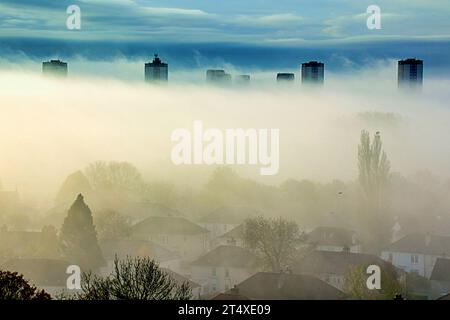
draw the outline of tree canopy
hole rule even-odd
[[[23,275],[20,275],[16,272],[4,271],[0,270],[0,300],[50,300],[51,296],[43,290],[39,290],[35,287],[29,284],[23,277]]]
[[[296,241],[300,240],[300,235],[298,226],[295,222],[287,220],[281,217],[277,218],[271,218],[258,217],[247,219],[244,224],[244,241],[246,246],[262,258],[266,263],[266,267],[275,272],[279,272],[284,268],[288,266],[292,259],[294,254]]]
[[[60,240],[63,251],[68,259],[83,268],[91,268],[96,269],[105,264],[104,262],[100,248],[98,244],[97,235],[93,222],[93,219],[91,211],[85,203],[83,197],[80,193],[70,208],[62,226],[60,236]]]
[[[114,272],[108,277],[104,278],[96,275],[90,272],[82,274],[82,292],[79,296],[80,299],[87,300],[187,300],[191,298],[191,290],[188,283],[178,284],[166,273],[160,269],[158,264],[153,260],[147,257],[127,258],[123,260],[119,260],[116,256],[114,263]]]

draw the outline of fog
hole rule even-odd
[[[187,71],[173,72],[169,87],[150,86],[137,81],[129,81],[106,77],[79,75],[62,80],[44,78],[37,72],[19,72],[9,69],[0,73],[1,98],[0,137],[1,152],[0,163],[0,176],[5,188],[16,189],[28,200],[51,201],[66,176],[94,161],[127,161],[137,166],[147,180],[163,180],[200,187],[214,168],[206,166],[176,166],[171,162],[170,153],[174,143],[170,141],[171,132],[177,128],[192,130],[193,120],[201,120],[205,128],[224,130],[230,128],[280,129],[280,170],[276,176],[259,176],[257,166],[233,166],[238,173],[266,184],[278,184],[288,178],[316,180],[324,183],[333,179],[352,180],[357,177],[356,154],[360,131],[365,129],[373,133],[380,131],[394,172],[409,175],[419,171],[429,170],[443,179],[450,177],[450,151],[442,138],[449,136],[450,110],[447,105],[450,95],[448,91],[450,80],[426,77],[423,93],[398,93],[396,85],[396,68],[391,61],[376,63],[371,69],[347,74],[327,74],[325,88],[308,90],[301,86],[297,74],[296,84],[289,88],[280,87],[274,80],[277,71],[255,71],[252,75],[252,85],[248,88],[221,88],[206,86],[200,75],[204,76],[204,70],[193,70],[190,80]],[[230,72],[237,75],[241,72],[230,67]],[[96,69],[91,69],[91,74],[96,74]],[[69,65],[70,72],[75,66]],[[88,70],[93,64],[84,67]]]
[[[39,62],[25,59],[20,62],[0,61],[0,262],[5,270],[18,271],[57,298],[57,290],[66,290],[66,267],[75,265],[104,277],[110,276],[116,255],[123,263],[138,266],[127,257],[153,259],[175,279],[190,280],[193,298],[207,299],[255,277],[280,277],[313,276],[334,287],[332,298],[320,290],[308,299],[340,299],[343,292],[353,297],[347,285],[365,271],[366,263],[375,263],[392,275],[393,287],[374,296],[369,292],[367,298],[391,298],[401,290],[409,295],[418,294],[401,275],[402,264],[384,265],[390,258],[381,250],[400,237],[422,233],[428,247],[428,234],[450,235],[450,149],[446,140],[450,136],[449,79],[426,74],[423,91],[398,91],[396,61],[385,60],[369,63],[366,68],[354,69],[348,60],[348,72],[326,72],[324,87],[302,87],[298,70],[242,70],[229,64],[212,64],[202,68],[170,70],[168,85],[143,83],[142,61],[129,61],[124,58],[115,61],[91,62],[80,58],[69,62],[69,78],[42,77]],[[193,132],[196,121],[201,121],[204,130],[214,129],[224,132],[229,129],[279,129],[279,171],[274,175],[260,175],[261,165],[175,165],[171,156],[175,143],[171,140],[174,130],[183,129]],[[373,142],[381,140],[391,167],[385,171],[374,168],[374,153],[366,157],[372,165],[365,181],[358,160],[358,149],[365,131]],[[224,86],[206,84],[205,69],[221,67],[233,75],[250,74],[252,78],[250,85],[234,83]],[[327,272],[318,271],[323,259],[333,255],[346,261],[346,271],[337,270],[331,262],[331,272],[339,275],[339,283],[331,283]],[[296,83],[282,85],[275,81],[277,72],[296,72]],[[335,235],[338,243],[330,248],[326,242]],[[49,279],[57,275],[58,279],[49,287]],[[257,245],[266,242],[270,251]],[[257,287],[266,281],[256,280]],[[210,258],[218,264],[211,267]],[[325,247],[317,243],[324,239]]]

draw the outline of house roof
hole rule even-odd
[[[30,253],[41,240],[42,233],[39,231],[5,231],[0,230],[0,255],[4,255],[10,257],[17,257],[29,255]]]
[[[260,215],[261,213],[260,211],[254,208],[250,207],[242,207],[224,206],[217,209],[205,216],[200,219],[199,222],[204,223],[232,224],[239,224],[243,222],[248,217]]]
[[[437,300],[450,300],[450,293],[448,294],[447,294],[436,299]]]
[[[382,251],[399,252],[414,253],[434,255],[450,255],[450,237],[446,236],[431,235],[421,234],[409,234],[388,246]]]
[[[312,251],[296,261],[293,265],[293,273],[299,273],[314,274],[316,275],[325,273],[328,274],[345,275],[353,267],[359,265],[370,265],[375,264],[382,268],[394,268],[391,264],[374,255],[357,253],[345,252],[317,251]]]
[[[244,224],[240,224],[224,234],[219,237],[220,238],[235,238],[233,239],[239,238],[243,238],[244,228]]]
[[[1,268],[2,269],[21,274],[34,285],[41,286],[65,286],[67,277],[66,271],[68,266],[71,264],[66,261],[53,259],[40,259],[13,259],[9,260],[2,265]]]
[[[203,266],[219,266],[226,267],[247,268],[251,268],[256,266],[259,261],[257,257],[247,250],[243,248],[235,246],[227,246],[223,245],[216,248],[210,251],[193,262],[192,261],[192,265]]]
[[[450,283],[450,259],[438,258],[434,266],[432,273],[430,277],[430,280],[443,281],[449,281]]]
[[[202,227],[184,218],[180,217],[150,217],[136,224],[132,228],[133,234],[162,234],[185,235],[194,235],[199,234],[208,233],[209,231]]]
[[[161,204],[157,203],[149,202],[130,202],[132,201],[124,203],[117,208],[117,211],[121,213],[130,217],[135,222],[139,222],[149,217],[181,217],[184,215],[178,211]]]
[[[169,269],[165,268],[161,268],[161,270],[168,274],[178,285],[182,285],[182,284],[187,282],[189,285],[191,289],[197,288],[201,287],[201,285],[191,280],[184,276]]]
[[[318,227],[314,229],[314,230],[307,234],[307,238],[306,239],[307,243],[317,245],[328,245],[337,246],[348,247],[359,244],[359,241],[356,236],[356,232],[349,230],[341,228],[333,227]]]
[[[211,300],[250,300],[249,298],[243,295],[239,294],[239,291],[237,287],[230,290],[225,293],[221,293],[213,297]]]
[[[344,298],[344,293],[314,276],[305,275],[278,273],[270,273],[260,272],[245,280],[236,286],[241,294],[253,300],[338,300]]]
[[[129,239],[112,239],[108,240],[100,240],[99,244],[105,259],[113,259],[116,255],[120,260],[128,256],[133,257],[149,257],[160,262],[168,261],[178,259],[179,255],[157,244],[150,241]]]

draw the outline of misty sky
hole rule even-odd
[[[59,0],[2,0],[0,4],[0,57],[9,61],[25,57],[35,59],[83,57],[92,60],[112,60],[122,56],[131,59],[149,59],[156,50],[175,68],[218,66],[224,63],[256,69],[286,68],[299,65],[302,61],[315,59],[325,61],[331,69],[356,68],[374,60],[393,59],[415,56],[426,60],[428,69],[444,72],[449,68],[446,61],[450,53],[450,5],[448,0],[329,0],[315,1],[293,0],[274,1],[260,0],[231,0],[223,1],[201,0]],[[82,16],[82,30],[69,32],[66,27],[66,8],[72,4],[80,5]],[[380,5],[382,12],[382,30],[368,30],[366,26],[366,8],[372,4]]]

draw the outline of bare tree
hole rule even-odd
[[[269,219],[262,217],[248,218],[244,224],[244,239],[246,246],[254,251],[264,259],[268,268],[274,272],[279,272],[290,263],[295,251],[295,242],[300,239],[299,229],[296,223],[282,218],[282,217]]]
[[[125,162],[107,162],[99,161],[91,164],[85,169],[85,173],[92,187],[97,190],[105,190],[126,192],[134,192],[138,191],[140,192],[144,184],[140,173],[136,167],[129,163]]]
[[[126,238],[130,236],[131,232],[131,222],[129,217],[125,216],[114,210],[105,209],[99,211],[94,214],[94,222],[96,230],[98,234],[98,239],[107,239]]]
[[[191,287],[186,283],[179,285],[166,273],[160,269],[157,263],[147,257],[143,258],[132,258],[128,257],[124,260],[118,260],[116,256],[114,263],[114,271],[109,277],[103,278],[91,273],[83,273],[82,292],[79,296],[80,299],[87,300],[187,300],[191,298]]]

